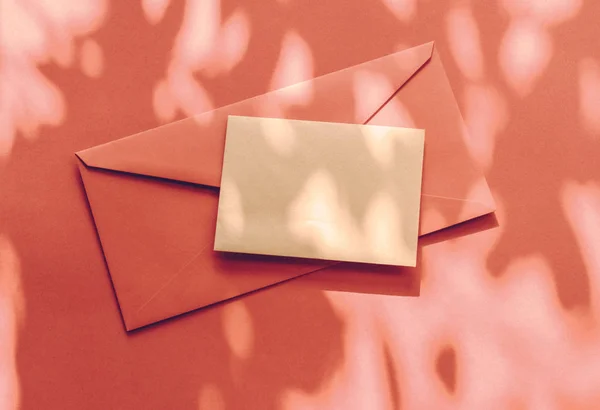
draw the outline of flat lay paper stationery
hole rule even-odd
[[[419,231],[421,235],[443,229],[494,211],[495,205],[483,175],[470,158],[465,144],[466,132],[462,118],[441,62],[431,42],[352,67],[125,138],[78,152],[79,168],[126,328],[130,330],[331,266],[333,262],[308,259],[291,259],[263,256],[213,252],[225,142],[227,120],[230,115],[264,117],[426,129]],[[384,164],[390,153],[375,146],[363,152]],[[364,218],[375,192],[367,192],[358,203]],[[298,190],[308,181],[296,181]],[[279,146],[282,153],[288,148]]]
[[[220,251],[408,266],[416,265],[424,136],[423,130],[381,126],[230,116],[227,125],[225,151],[214,249]],[[375,192],[367,201],[370,206],[364,211],[365,195]],[[371,154],[385,151],[385,158]]]

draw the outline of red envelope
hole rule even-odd
[[[421,236],[495,211],[495,205],[483,175],[470,158],[465,143],[465,127],[447,77],[433,43],[428,43],[174,123],[78,152],[80,172],[126,328],[130,330],[251,292],[295,277],[326,268],[336,262],[218,253],[213,248],[227,115],[253,116],[422,128],[426,130],[420,229]],[[370,268],[356,267],[364,274]]]

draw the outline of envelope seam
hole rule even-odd
[[[143,304],[139,307],[135,314],[137,314],[141,311],[148,305],[173,282],[175,278],[179,276],[180,274],[186,270],[186,268],[204,252],[208,246],[208,244],[206,244],[188,261],[170,278]]]
[[[453,200],[463,202],[468,202],[478,204],[485,206],[489,206],[488,204],[478,201],[469,200],[465,199],[450,197],[434,195],[426,194],[422,194],[422,196],[425,196],[435,198]]]

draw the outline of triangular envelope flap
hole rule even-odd
[[[410,81],[370,120],[368,124],[418,128],[425,128],[425,145],[421,211],[420,235],[426,234],[495,211],[495,203],[483,174],[471,157],[466,144],[468,137],[464,122],[438,53],[434,51],[428,64],[414,79]]]
[[[444,198],[428,195],[422,195],[421,204],[421,216],[419,235],[425,235],[448,227],[463,222],[488,214],[495,211],[495,207],[490,204],[473,200],[464,200],[442,197]]]
[[[175,122],[101,145],[81,151],[76,154],[87,166],[91,167],[188,182],[196,183],[209,186],[218,186],[214,183],[220,176],[220,169],[222,162],[222,141],[212,138],[204,138],[205,129],[192,118]],[[225,124],[222,125],[223,134],[225,129]]]
[[[231,298],[320,269],[333,263],[328,261],[295,260],[291,262],[283,258],[269,258],[239,255],[223,255],[213,251],[218,195],[215,190],[198,188],[187,184],[165,183],[151,178],[89,168],[80,164],[80,170],[98,233],[126,327],[129,330]]]
[[[223,156],[226,121],[227,115],[256,116],[336,122],[364,123],[373,115],[431,58],[433,46],[431,42],[288,87],[265,94],[167,125],[79,152],[78,157],[88,166],[170,179],[211,186],[219,186]],[[356,88],[357,76],[364,72],[382,73],[390,87],[383,90],[375,83],[371,89],[362,90]]]

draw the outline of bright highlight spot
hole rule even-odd
[[[263,129],[263,134],[269,144],[275,151],[281,155],[289,155],[293,153],[296,140],[295,134],[292,125],[286,121],[274,121],[270,122],[263,122],[261,125]]]
[[[529,0],[525,1],[507,0],[502,0],[505,9],[516,18],[526,18],[547,25],[553,25],[566,22],[577,16],[583,4],[583,0]]]
[[[591,284],[590,288],[592,297],[592,305],[597,316],[600,315],[600,252],[597,250],[600,243],[600,186],[596,183],[579,184],[574,182],[568,182],[563,188],[561,197],[564,211],[571,226],[575,234],[576,240],[583,257]]]
[[[401,253],[406,246],[400,243],[400,238],[402,238],[402,219],[398,211],[398,207],[392,197],[388,194],[379,191],[371,200],[367,209],[364,224],[367,241],[371,246],[371,250],[372,254],[379,258],[386,259],[390,258],[390,255]],[[385,218],[381,217],[385,214]]]
[[[199,393],[198,406],[198,410],[225,410],[226,406],[225,400],[221,391],[217,385],[213,384],[205,384],[201,389]]]
[[[383,0],[383,4],[392,12],[397,19],[403,22],[408,22],[416,16],[417,7],[416,0]]]
[[[174,54],[181,65],[189,69],[198,69],[210,58],[210,54],[216,42],[219,30],[221,18],[219,0],[188,0],[186,3],[186,8],[182,25],[175,42]]]
[[[221,63],[221,71],[227,71],[232,70],[235,66],[241,62],[247,50],[250,37],[250,23],[246,14],[242,10],[237,10],[225,23],[222,30],[219,47]]]
[[[285,35],[282,42],[281,51],[275,67],[270,86],[270,90],[275,90],[313,78],[314,74],[314,64],[310,47],[300,35],[293,31],[289,31]]]
[[[451,10],[446,17],[447,30],[450,49],[455,62],[463,75],[470,80],[479,80],[483,76],[484,68],[483,57],[482,53],[478,26],[474,16],[469,8],[463,7]]]
[[[366,121],[386,101],[391,97],[396,90],[392,83],[384,75],[377,73],[364,70],[357,70],[354,79],[353,89],[354,93],[356,120],[362,123]]]
[[[551,38],[545,29],[526,21],[519,21],[512,24],[507,30],[502,41],[499,53],[499,62],[506,81],[519,96],[523,97],[531,93],[536,83],[549,63],[553,48]]]
[[[245,222],[243,206],[241,194],[234,180],[225,179],[227,180],[222,181],[219,205],[219,211],[228,216],[222,219],[222,223],[226,223],[224,227],[232,237],[241,237],[244,231]]]
[[[19,381],[16,360],[18,327],[23,309],[23,298],[20,283],[20,264],[14,247],[7,238],[0,236],[0,410],[15,410],[19,408],[20,396]]]
[[[64,1],[33,0],[26,2],[3,0],[0,3],[0,52],[2,56],[0,66],[0,156],[10,154],[17,134],[21,133],[28,138],[36,137],[40,127],[44,125],[56,126],[62,123],[66,116],[64,100],[61,91],[37,68],[41,64],[55,63],[62,67],[71,67],[74,62],[76,39],[97,29],[104,20],[107,6],[106,1],[96,0],[74,2]],[[84,49],[87,61],[80,66],[86,75],[97,74],[102,61],[101,53],[88,44]]]
[[[146,19],[149,23],[154,25],[159,23],[162,19],[170,3],[170,0],[142,0],[141,3]]]
[[[172,56],[164,83],[159,82],[154,91],[154,109],[159,120],[172,119],[173,113],[179,109],[187,116],[193,116],[214,109],[212,99],[202,84],[201,76],[206,78],[219,76],[232,70],[243,60],[250,40],[250,20],[242,8],[235,10],[227,20],[222,23],[221,14],[221,6],[219,0],[189,0],[186,4],[186,11],[172,51]]]
[[[329,253],[337,251],[342,251],[350,247],[356,247],[352,243],[357,237],[358,231],[352,222],[352,218],[347,209],[342,206],[333,177],[328,173],[322,170],[316,172],[308,178],[297,197],[290,206],[288,225],[293,234],[302,239]],[[346,235],[339,235],[342,231]]]
[[[214,106],[209,95],[201,83],[196,80],[192,72],[185,69],[185,67],[175,67],[170,72],[168,78],[168,82],[170,89],[170,93],[178,102],[180,107],[186,116],[192,116],[212,110]]]
[[[104,61],[102,49],[96,41],[91,39],[86,39],[81,46],[80,55],[80,63],[82,72],[89,77],[94,78],[100,77],[104,68]]]
[[[175,117],[177,110],[175,102],[166,81],[162,80],[157,84],[155,86],[153,92],[153,104],[154,112],[159,121],[166,123],[172,121]]]
[[[225,338],[229,347],[234,355],[239,359],[250,359],[254,348],[255,338],[252,318],[245,303],[241,300],[226,303],[222,308],[223,312],[222,324]]]
[[[395,139],[393,138],[393,134],[389,129],[381,127],[370,127],[361,129],[364,136],[363,140],[365,143],[369,152],[373,157],[376,160],[383,166],[389,166],[393,165],[394,157],[394,145]]]
[[[600,64],[595,60],[589,58],[580,62],[579,67],[579,104],[581,120],[586,130],[600,138]]]
[[[464,95],[465,103],[464,119],[469,132],[465,135],[470,139],[466,142],[472,154],[472,158],[476,160],[485,169],[490,169],[493,163],[494,151],[497,137],[504,129],[508,120],[508,111],[506,102],[494,87],[486,85],[467,85]]]

